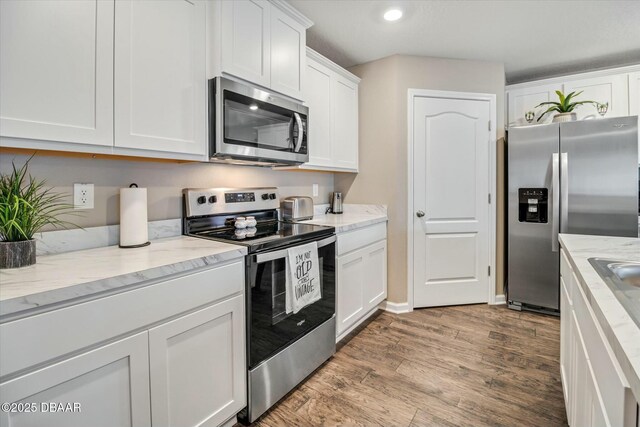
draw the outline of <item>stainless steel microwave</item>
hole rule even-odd
[[[257,88],[222,77],[217,77],[209,80],[209,156],[211,161],[238,164],[247,164],[264,166],[295,165],[307,162],[309,158],[308,145],[308,108],[299,103],[287,100]]]

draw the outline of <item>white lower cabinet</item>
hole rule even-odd
[[[386,234],[383,240],[378,240],[373,243],[368,242],[363,245],[342,255],[338,249],[336,266],[337,300],[336,315],[337,319],[336,334],[338,340],[342,338],[374,312],[377,307],[387,296],[387,257]],[[352,233],[337,234],[338,248],[347,246],[341,240],[355,240],[363,237],[363,231],[373,239],[379,239],[379,231],[362,229],[358,235]],[[384,227],[386,232],[386,224],[378,224]]]
[[[236,414],[246,404],[245,379],[244,300],[242,294],[230,299],[161,325],[149,331],[151,398],[151,411],[154,426],[218,426]]]
[[[8,411],[0,411],[0,425],[9,427],[46,426],[84,427],[89,426],[101,427],[126,426],[151,426],[148,357],[148,333],[145,331],[121,340],[70,358],[1,384],[0,389],[1,401],[17,405]],[[52,412],[56,404],[72,405],[75,409],[68,412]],[[23,405],[35,405],[26,410]]]
[[[244,271],[242,262],[238,261],[134,290],[6,323],[0,325],[2,347],[0,355],[5,370],[0,385],[0,402],[15,405],[15,411],[0,411],[0,427],[46,426],[51,427],[114,427],[219,426],[235,416],[246,404],[246,381]],[[33,341],[42,348],[41,357],[24,366],[11,359],[20,356],[18,349],[30,352]],[[50,411],[50,404],[78,404],[80,411],[56,412]],[[56,341],[65,340],[67,345],[51,350],[44,336],[56,335]],[[35,411],[25,412],[23,404],[35,404]],[[85,340],[79,330],[87,330],[93,341]],[[121,340],[123,328],[131,335]]]
[[[637,425],[637,402],[633,396],[629,385],[612,350],[607,341],[595,315],[568,260],[566,252],[561,250],[561,375],[569,425],[579,427],[592,427],[609,426],[632,427]]]

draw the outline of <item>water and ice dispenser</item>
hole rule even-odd
[[[548,223],[548,188],[518,188],[519,210],[519,222],[542,223]]]

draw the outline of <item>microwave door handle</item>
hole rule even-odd
[[[301,147],[304,136],[304,132],[302,120],[300,116],[297,112],[294,112],[294,115],[296,123],[298,127],[298,135],[294,150],[294,152],[298,153]]]
[[[255,263],[261,263],[271,261],[278,259],[285,258],[288,252],[288,249],[284,249],[276,251],[257,254],[255,257]],[[317,244],[318,248],[321,248],[335,242],[337,236],[333,235],[325,239],[318,241]]]

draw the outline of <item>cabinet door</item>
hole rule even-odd
[[[153,2],[118,0],[115,9],[115,146],[119,147],[190,154],[204,154],[206,147],[206,60],[205,3],[200,1],[172,0]]]
[[[588,364],[587,355],[582,336],[575,314],[571,312],[571,352],[572,356],[570,377],[572,382],[571,388],[572,396],[570,396],[572,417],[572,425],[577,426],[585,426],[590,425],[590,420],[592,397],[591,389],[587,387]]]
[[[113,21],[114,1],[38,1],[2,0],[0,6],[0,136],[108,146],[113,145]]]
[[[583,91],[583,93],[576,98],[577,101],[584,100],[589,100],[601,103],[609,103],[608,113],[604,117],[619,117],[628,115],[628,80],[626,74],[617,75],[571,81],[564,84],[564,93],[567,94],[574,91]],[[586,104],[577,107],[575,111],[579,119],[592,118],[598,118],[601,116],[597,112],[596,107],[590,104]]]
[[[331,114],[331,86],[332,72],[322,65],[310,59],[307,59],[307,70],[305,80],[305,90],[304,92],[305,102],[309,109],[308,135],[309,153],[309,160],[308,165],[328,167],[332,164]]]
[[[13,427],[42,426],[54,427],[119,426],[150,426],[149,372],[148,357],[148,335],[146,331],[130,337],[62,361],[9,381],[0,385],[0,398],[1,402],[37,403],[37,411],[33,413],[9,412],[0,412],[0,425]],[[79,412],[43,412],[41,404],[50,402],[68,404],[79,403]]]
[[[337,308],[336,312],[337,322],[337,336],[346,330],[365,313],[364,298],[366,258],[366,252],[359,250],[338,258],[337,259],[336,275],[337,285]]]
[[[221,67],[223,72],[227,73],[265,87],[270,87],[270,69],[271,65],[270,44],[270,30],[271,26],[270,17],[270,4],[265,0],[237,0],[233,1],[221,1],[222,26],[221,37]]]
[[[568,422],[572,426],[572,414],[570,410],[570,398],[572,395],[571,383],[572,379],[569,375],[572,361],[571,346],[571,319],[572,311],[568,296],[568,290],[563,276],[561,276],[560,281],[560,368],[562,385]]]
[[[149,330],[152,413],[153,424],[157,426],[218,426],[240,411],[246,404],[245,316],[243,294],[234,297]]]
[[[386,240],[375,243],[365,248],[366,252],[365,273],[365,311],[368,311],[375,307],[387,297],[387,253]]]
[[[354,171],[358,171],[358,85],[348,80],[336,75],[332,83],[332,121],[333,125],[332,134],[332,141],[333,165],[337,168]]]
[[[629,115],[640,115],[640,72],[636,72],[628,74],[629,96]]]
[[[549,113],[539,122],[537,121],[540,116],[548,107],[543,106],[535,108],[542,102],[551,102],[557,100],[556,90],[562,90],[562,84],[555,84],[553,85],[546,85],[513,90],[509,90],[508,95],[508,116],[507,121],[510,126],[520,126],[529,124],[525,118],[526,112],[533,110],[535,114],[534,119],[530,124],[543,123],[550,123],[553,117],[553,113]]]
[[[302,99],[302,92],[304,76],[306,65],[306,29],[278,8],[272,7],[270,11],[271,16],[270,65],[271,63],[270,84],[271,89],[297,99]]]

